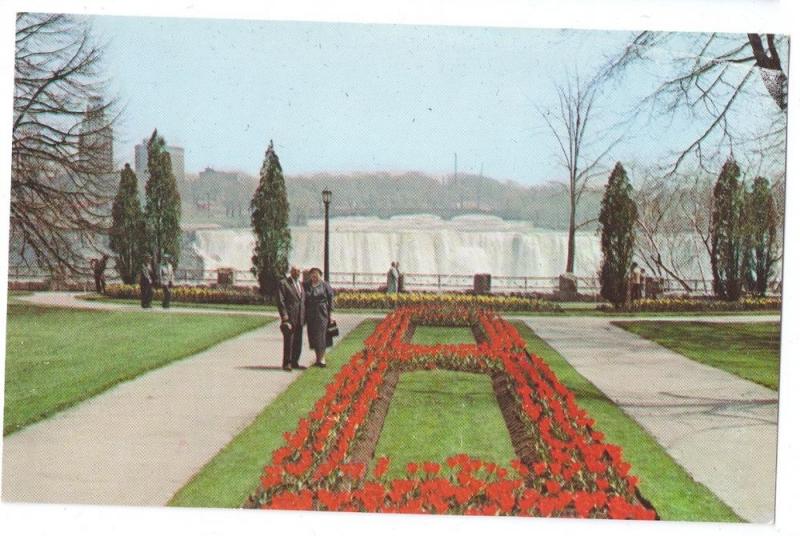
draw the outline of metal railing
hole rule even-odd
[[[473,274],[464,274],[402,273],[404,291],[455,292],[473,290]],[[518,293],[522,294],[537,293],[547,294],[558,290],[559,280],[558,276],[517,276],[493,275],[491,279],[491,291],[498,293]],[[379,290],[386,287],[386,274],[374,272],[331,272],[330,283],[337,289],[370,290]],[[175,280],[178,285],[217,285],[220,269],[176,269]],[[53,279],[51,274],[45,270],[24,266],[9,266],[9,281],[30,282],[47,282]],[[577,278],[578,291],[585,295],[599,295],[600,283],[597,276],[582,276]],[[712,293],[711,281],[702,279],[693,279],[685,281],[690,286],[688,295],[707,295]],[[257,279],[249,270],[234,270],[234,284],[238,286],[257,286]],[[687,290],[676,280],[667,278],[660,281],[661,292],[668,294],[686,294]],[[66,281],[91,289],[94,285],[91,273],[79,276],[67,276]],[[122,281],[113,270],[109,268],[106,272],[106,283],[118,283]],[[774,285],[770,293],[779,293],[779,286]]]

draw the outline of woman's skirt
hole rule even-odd
[[[318,352],[324,351],[328,345],[327,344],[327,330],[329,319],[329,314],[326,314],[321,311],[314,311],[315,314],[309,316],[307,324],[308,337],[310,348]]]

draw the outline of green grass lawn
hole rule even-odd
[[[614,324],[640,336],[650,339],[695,361],[721,369],[774,390],[778,389],[779,377],[780,341],[780,324],[772,322],[722,324],[718,323],[686,322],[649,322],[615,322]]]
[[[605,434],[606,441],[622,446],[624,458],[632,465],[631,473],[640,479],[639,488],[643,496],[651,502],[662,519],[686,521],[743,521],[706,487],[692,479],[681,466],[676,463],[651,436],[592,384],[576,371],[565,359],[542,340],[525,324],[518,321],[515,325],[525,340],[529,351],[538,355],[547,362],[560,379],[575,395],[577,404],[596,420],[595,428]]]
[[[8,308],[5,384],[4,436],[106,390],[116,384],[173,361],[199,352],[233,336],[267,324],[271,319],[261,317],[236,315],[175,315],[98,311],[43,307],[12,302]]]
[[[419,326],[415,329],[411,344],[426,345],[430,345],[439,343],[444,344],[457,344],[462,343],[475,344],[476,342],[472,330],[466,327],[446,327],[424,326]]]
[[[201,469],[193,478],[176,493],[169,504],[175,506],[210,507],[239,507],[258,486],[262,469],[270,459],[272,452],[284,443],[283,432],[295,430],[299,418],[306,417],[313,405],[324,393],[325,387],[341,367],[355,353],[363,349],[363,340],[375,330],[378,320],[366,320],[353,330],[326,355],[328,367],[323,369],[311,368],[305,371],[282,393],[246,428]]]
[[[403,373],[395,391],[374,457],[387,456],[391,459],[388,475],[392,477],[403,477],[407,462],[433,461],[443,464],[449,456],[462,453],[508,467],[510,461],[516,457],[511,441],[488,375],[448,371],[435,370]]]

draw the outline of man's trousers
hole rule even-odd
[[[283,367],[299,365],[299,361],[302,351],[302,325],[299,323],[292,323],[292,330],[283,333]]]

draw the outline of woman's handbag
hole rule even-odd
[[[333,320],[329,322],[327,329],[327,336],[330,338],[334,337],[339,336],[339,329],[337,324],[335,320]]]

